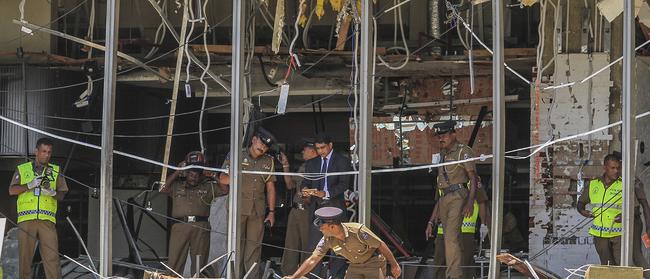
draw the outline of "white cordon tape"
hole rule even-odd
[[[582,137],[608,129],[622,124],[622,120],[583,133],[565,137],[550,141],[545,143],[507,151],[506,154],[526,150],[534,149],[528,156],[505,156],[506,158],[519,160],[524,159],[528,159],[546,147],[557,143]],[[475,161],[480,160],[481,162],[494,156],[491,154],[481,154],[480,156],[456,161],[411,167],[372,170],[371,173],[379,173],[402,172],[427,169]],[[358,174],[358,171],[337,172],[327,173],[307,173],[283,172],[245,171],[241,172],[245,174],[275,175],[292,176],[299,176],[309,180],[316,180],[331,176],[354,175]],[[113,153],[130,158],[152,164],[176,170],[200,169],[212,171],[228,173],[228,169],[207,167],[203,166],[187,166],[181,167],[170,165],[121,151],[114,150]],[[61,140],[91,148],[101,150],[100,146],[95,145],[71,139],[28,126],[1,115],[0,119],[20,127]],[[638,115],[634,118],[639,119],[650,115],[650,111]]]
[[[575,269],[573,269],[565,268],[566,271],[570,273],[565,279],[569,279],[573,276],[576,276],[580,278],[584,278],[585,276],[586,270],[593,264],[587,264]]]

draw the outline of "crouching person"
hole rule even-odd
[[[318,226],[323,236],[313,253],[298,269],[293,275],[284,277],[284,279],[296,279],[306,274],[316,266],[331,248],[338,256],[342,256],[350,262],[350,264],[345,276],[346,279],[384,279],[386,274],[386,261],[390,262],[392,275],[397,279],[401,273],[401,268],[385,243],[365,226],[358,223],[340,223],[344,213],[340,208],[330,207],[323,207],[315,211],[316,218],[313,225]]]

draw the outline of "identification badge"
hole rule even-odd
[[[436,154],[432,154],[432,164],[439,164],[440,162],[441,156],[440,158],[440,153],[434,153]]]
[[[34,188],[34,196],[40,196],[40,191],[41,189],[37,187],[38,188]]]

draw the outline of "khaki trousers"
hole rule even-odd
[[[619,265],[620,261],[621,252],[621,236],[606,238],[594,237],[594,244],[602,265]]]
[[[447,268],[446,277],[454,279],[462,278],[463,274],[461,267],[462,262],[461,245],[461,228],[463,217],[462,211],[469,191],[465,188],[449,193],[439,199],[440,204],[439,209],[439,217],[444,228],[445,232],[444,242],[445,244],[445,260],[447,264]]]
[[[193,223],[177,223],[172,225],[169,243],[169,256],[168,263],[170,267],[180,274],[183,273],[187,257],[188,249],[191,257],[191,272],[193,276],[196,271],[196,259],[199,255],[199,264],[201,268],[206,264],[209,251],[210,231],[210,226],[208,222],[197,222]]]
[[[345,274],[345,279],[385,279],[386,275],[386,259],[382,256],[377,256],[370,259],[365,263],[359,264],[350,264]]]
[[[43,263],[45,274],[47,279],[58,279],[62,278],[60,260],[58,252],[58,238],[55,224],[49,221],[41,220],[31,220],[29,221],[24,221],[18,224],[20,229],[18,233],[19,251],[19,270],[21,279],[29,279],[33,278],[32,269],[32,263],[37,240],[40,242],[39,246],[40,253]]]
[[[256,263],[260,264],[261,258],[261,244],[263,239],[264,231],[264,216],[255,216],[239,215],[240,220],[241,230],[239,233],[241,236],[241,248],[244,253],[239,253],[236,251],[243,263],[243,275]],[[251,278],[259,278],[257,271],[260,267],[258,266],[257,270],[253,271]]]
[[[281,270],[284,275],[290,275],[294,273],[302,262],[303,262],[310,256],[310,252],[308,250],[309,243],[310,215],[309,211],[294,208],[290,211],[287,223],[285,242],[285,248],[282,259]],[[302,252],[298,252],[293,250],[304,251]]]
[[[475,268],[469,267],[475,264],[473,256],[474,256],[475,242],[473,233],[461,233],[462,257],[462,261],[461,263],[463,271],[463,278],[470,279],[475,277]],[[437,235],[435,242],[433,265],[435,264],[433,276],[434,279],[444,279],[446,267],[444,267],[446,263],[445,258],[444,235]]]

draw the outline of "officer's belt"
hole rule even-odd
[[[440,190],[444,191],[443,192],[443,196],[448,194],[462,189],[466,187],[465,186],[464,184],[452,184],[447,187]]]
[[[183,222],[188,223],[203,222],[207,222],[209,221],[209,217],[207,216],[184,216],[186,217],[176,218]]]
[[[350,265],[362,265],[373,264],[384,265],[386,262],[386,260],[384,256],[382,255],[377,251],[375,251],[371,257],[364,262],[362,263],[355,264],[348,261]]]

